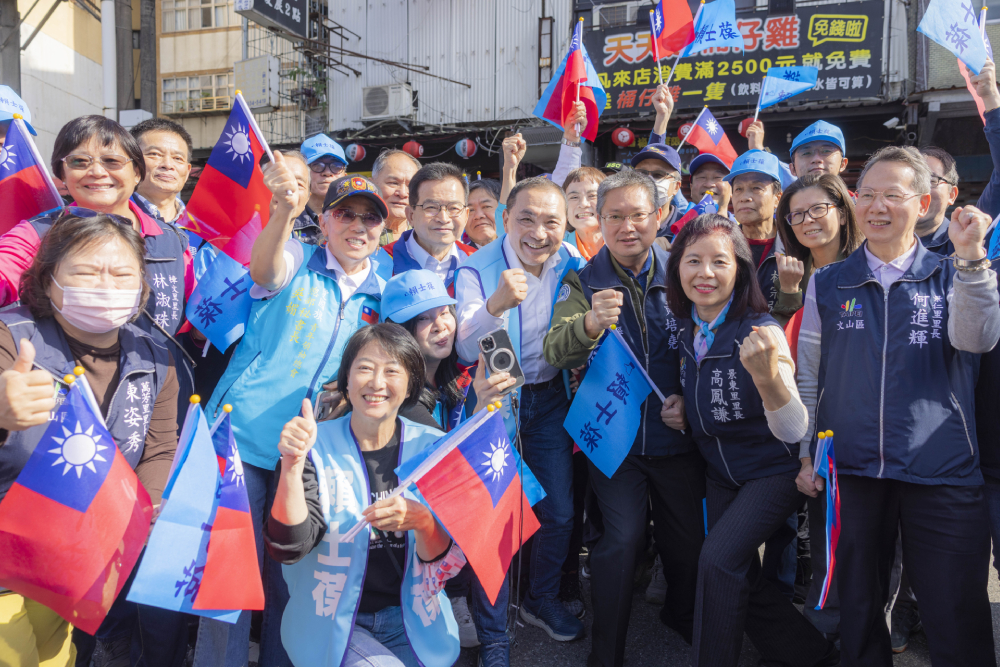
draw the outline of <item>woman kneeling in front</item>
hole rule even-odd
[[[366,665],[447,667],[459,656],[458,629],[447,597],[443,592],[444,583],[462,568],[466,558],[426,507],[410,497],[386,498],[399,484],[394,469],[441,438],[442,432],[397,416],[400,410],[416,404],[425,379],[424,358],[412,336],[397,324],[386,323],[360,328],[346,345],[337,380],[352,408],[350,415],[316,425],[308,398],[303,401],[302,414],[285,424],[278,447],[281,455],[275,501],[265,527],[265,540],[270,557],[282,562],[290,597],[282,619],[281,638],[290,659],[297,667],[350,667]],[[355,539],[341,543],[340,538],[360,520],[370,523]]]
[[[706,503],[708,532],[699,559],[691,662],[699,667],[735,667],[740,655],[744,630],[762,655],[762,664],[812,667],[839,664],[839,653],[762,573],[758,549],[805,500],[795,485],[799,467],[797,444],[807,429],[807,414],[794,383],[794,368],[783,332],[771,315],[756,278],[751,251],[738,225],[721,216],[710,213],[688,223],[675,237],[667,266],[667,303],[678,318],[680,328],[681,372],[686,416],[707,466]]]

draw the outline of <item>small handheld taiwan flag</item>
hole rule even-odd
[[[363,305],[361,311],[361,318],[365,323],[370,324],[374,324],[378,323],[379,318],[379,314],[373,309],[368,306]]]
[[[731,169],[734,162],[738,156],[721,125],[706,106],[699,115],[696,122],[686,136],[685,141],[705,153],[710,153],[718,157]]]
[[[62,206],[63,202],[32,140],[23,120],[15,119],[10,126],[4,142],[0,146],[0,199],[4,204],[0,209],[0,234],[5,233],[19,223],[50,209]]]

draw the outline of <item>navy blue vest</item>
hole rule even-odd
[[[131,467],[135,467],[141,458],[153,408],[167,376],[169,364],[168,350],[148,334],[130,323],[120,327],[120,380],[105,418],[109,431]],[[36,322],[26,307],[22,306],[0,313],[0,319],[11,331],[18,351],[22,337],[29,339],[36,349],[35,365],[49,372],[57,379],[71,373],[76,365],[61,327],[53,318],[45,318]],[[48,426],[44,424],[21,431],[11,431],[0,449],[0,501],[4,497],[22,469]],[[61,391],[57,401],[60,405],[66,388],[59,381]]]
[[[798,443],[786,444],[775,438],[767,424],[763,402],[750,374],[739,359],[739,347],[755,326],[780,325],[769,315],[748,313],[742,319],[725,321],[719,326],[712,346],[699,365],[695,360],[693,343],[695,326],[690,318],[679,319],[682,361],[681,376],[685,400],[685,411],[699,449],[707,464],[707,474],[712,480],[724,485],[739,486],[751,480],[779,475],[794,479],[799,472]]]
[[[1000,344],[989,353],[982,355],[975,392],[976,428],[980,453],[980,466],[983,474],[1000,481],[1000,421],[997,417],[997,411],[1000,406]],[[993,260],[992,267],[994,271],[1000,271],[1000,260]]]
[[[839,473],[927,484],[982,485],[976,434],[974,392],[981,355],[956,350],[948,339],[948,294],[956,271],[951,262],[917,244],[913,265],[886,292],[869,269],[865,252],[861,248],[842,262],[829,265],[814,273],[817,306],[822,323],[817,428],[835,431]]]
[[[665,274],[668,254],[655,244],[651,246],[654,256],[654,274],[644,293],[642,308],[645,321],[639,322],[632,298],[632,292],[621,281],[613,266],[611,254],[605,245],[578,274],[585,297],[590,303],[595,292],[613,288],[624,296],[624,304],[618,324],[618,329],[636,357],[640,361],[664,396],[681,393],[679,375],[678,322],[666,304]],[[640,426],[630,452],[631,455],[661,456],[682,454],[694,451],[695,444],[691,437],[665,425],[660,416],[662,405],[655,394],[650,394],[643,406]],[[648,338],[644,345],[643,330]]]

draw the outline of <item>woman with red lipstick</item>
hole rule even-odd
[[[680,377],[684,392],[686,417],[707,466],[706,493],[707,535],[699,558],[691,661],[695,666],[734,667],[739,660],[744,629],[766,662],[805,667],[839,664],[839,652],[797,610],[772,581],[763,576],[757,550],[803,502],[795,483],[799,468],[794,444],[805,434],[809,419],[794,382],[794,368],[782,330],[771,316],[758,285],[752,253],[737,224],[714,213],[690,221],[675,237],[666,270],[667,303],[678,319],[681,356]]]

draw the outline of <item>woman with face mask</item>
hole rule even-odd
[[[56,405],[54,389],[65,390],[62,378],[82,366],[113,439],[157,507],[165,486],[177,443],[177,377],[169,351],[133,323],[149,297],[144,241],[136,230],[106,215],[83,217],[64,215],[56,220],[20,281],[20,306],[0,314],[0,470],[0,498],[1,502],[41,439]],[[125,601],[131,584],[126,583],[97,635],[108,655],[128,655],[133,641],[156,649],[149,664],[178,665],[186,653],[186,620],[181,614],[144,606]],[[6,612],[11,605],[35,605],[11,593],[0,594],[0,618],[12,618]],[[53,612],[35,610],[48,622],[59,623]],[[68,638],[69,627],[64,622],[57,632]],[[146,629],[155,629],[159,642],[146,635]],[[0,664],[22,664],[6,660],[0,647]],[[0,623],[0,638],[12,629]],[[0,640],[0,646],[9,647],[12,643]]]

